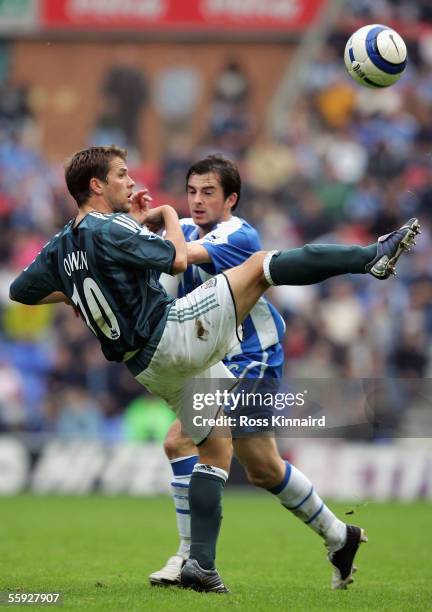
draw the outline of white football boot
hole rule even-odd
[[[186,559],[180,555],[175,555],[170,557],[164,567],[158,571],[152,573],[149,577],[150,584],[157,586],[175,586],[180,584],[180,574]]]

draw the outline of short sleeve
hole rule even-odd
[[[10,294],[11,298],[23,304],[32,305],[38,304],[41,300],[54,291],[62,291],[61,283],[54,271],[52,255],[52,244],[50,241],[42,250],[31,264],[15,279],[10,288]]]
[[[234,231],[229,232],[224,228],[224,224],[220,224],[217,228],[206,235],[201,243],[203,247],[207,250],[212,260],[211,269],[206,269],[206,264],[199,266],[207,271],[216,274],[236,266],[242,263],[255,252],[261,248],[258,237],[256,233],[252,236],[247,233],[242,227]]]
[[[126,266],[135,269],[147,269],[170,274],[175,257],[176,251],[172,242],[164,239],[138,224],[128,215],[121,214],[114,217],[111,222],[104,227],[100,245],[105,251],[108,256]]]

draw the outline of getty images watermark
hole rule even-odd
[[[305,406],[307,390],[295,393],[269,392],[233,391],[217,389],[213,392],[201,393],[193,393],[192,398],[192,406],[194,411],[213,412],[220,406],[225,406],[224,414],[209,417],[204,414],[193,414],[192,423],[195,427],[213,427],[248,428],[253,427],[264,428],[287,427],[326,427],[326,418],[324,414],[318,417],[307,415],[300,417],[287,416],[281,413],[289,409],[301,408]]]
[[[346,438],[364,440],[392,438],[432,437],[432,379],[356,379],[318,378],[288,379],[218,379],[207,378],[203,379],[190,379],[184,390],[181,409],[181,419],[185,433],[198,440],[210,435],[237,436],[271,432],[278,437]]]

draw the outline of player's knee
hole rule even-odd
[[[226,471],[229,471],[233,452],[231,440],[227,438],[217,437],[212,438],[208,438],[205,443],[199,447],[199,462],[222,468]]]
[[[256,471],[251,472],[247,471],[247,477],[249,482],[253,485],[257,487],[267,489],[272,488],[272,480],[267,473]]]
[[[195,454],[197,454],[196,447],[190,439],[182,435],[178,429],[169,432],[163,444],[164,451],[168,459],[170,460]]]
[[[178,440],[173,437],[167,437],[164,442],[163,444],[164,452],[168,459],[171,459],[178,458],[179,455]]]
[[[246,474],[249,482],[255,486],[266,489],[271,489],[277,486],[281,480],[281,473],[278,465],[270,463],[260,463],[262,464],[249,465],[246,469]]]

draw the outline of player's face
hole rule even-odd
[[[124,160],[118,157],[111,159],[110,167],[106,182],[102,183],[103,195],[105,200],[113,212],[128,212],[131,208],[131,201],[132,191],[135,184],[128,173],[128,169]]]
[[[226,199],[219,178],[215,173],[211,172],[203,175],[193,174],[189,177],[187,188],[187,194],[189,207],[191,216],[195,224],[197,225],[205,232],[211,231],[217,223],[228,220],[231,215],[231,209],[237,199],[237,194],[232,194]]]

